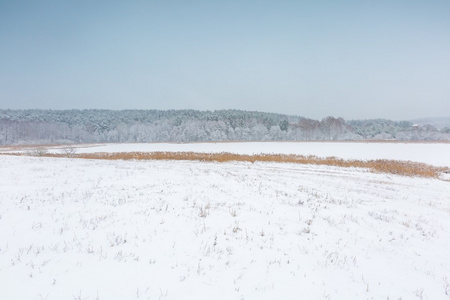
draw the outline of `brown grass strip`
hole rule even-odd
[[[248,155],[228,153],[227,152],[219,153],[178,152],[121,152],[119,153],[95,153],[75,154],[71,155],[72,158],[114,160],[175,160],[194,161],[217,162],[228,162],[232,161],[249,162],[271,162],[335,166],[349,168],[349,167],[364,168],[371,170],[378,173],[384,173],[408,176],[415,176],[431,178],[438,178],[443,173],[450,173],[450,168],[432,166],[427,164],[408,161],[389,160],[383,159],[363,161],[365,160],[346,160],[334,157],[321,158],[313,156],[275,154],[266,154]],[[42,153],[40,156],[45,157],[68,157],[64,154]],[[7,155],[27,155],[25,154],[20,154],[4,153]]]

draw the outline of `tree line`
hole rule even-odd
[[[291,115],[235,110],[201,111],[193,110],[43,110],[32,109],[30,110],[0,110],[0,145],[29,144],[91,143],[144,142],[202,142],[225,141],[309,141],[332,140],[450,140],[450,128],[444,128],[439,130],[430,125],[417,126],[407,121],[398,122],[384,119],[370,120],[355,120],[347,121],[342,118],[328,117],[321,120],[317,120]]]

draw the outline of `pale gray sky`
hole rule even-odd
[[[0,1],[0,108],[23,109],[32,108],[66,109],[79,108],[132,109],[239,109],[294,114],[312,118],[320,118],[330,115],[350,119],[375,118],[406,119],[435,116],[450,116],[450,1],[394,1],[123,1]]]

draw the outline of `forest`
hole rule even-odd
[[[446,127],[440,129],[428,124],[418,125],[408,121],[394,121],[382,119],[368,120],[351,120],[347,121],[342,118],[328,117],[318,120],[310,119],[299,116],[237,110],[200,111],[194,110],[41,110],[37,109],[23,110],[2,109],[0,113],[0,145],[39,144],[102,143],[138,142],[204,142],[237,141],[323,141],[387,140],[410,141],[433,141],[450,140],[450,128]]]

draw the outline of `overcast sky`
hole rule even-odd
[[[0,108],[22,109],[31,108],[55,109],[90,108],[121,109],[239,109],[290,114],[319,119],[330,115],[347,119],[386,118],[401,120],[422,117],[450,116],[450,0],[360,1],[162,1],[0,1]]]

